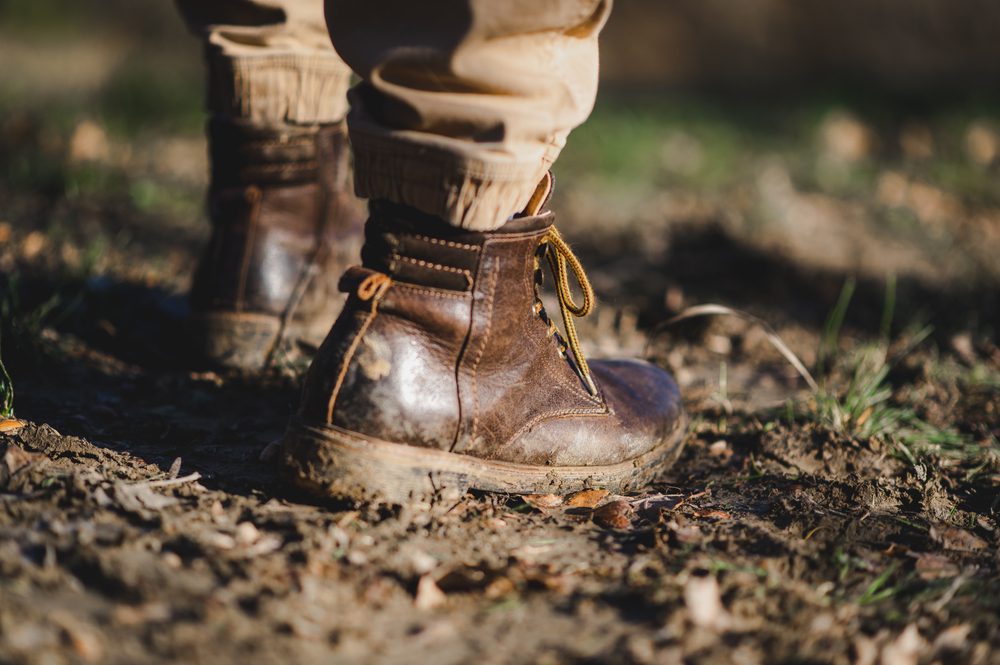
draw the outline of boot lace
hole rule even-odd
[[[582,352],[574,318],[587,316],[593,309],[595,302],[595,296],[591,285],[580,262],[556,228],[552,226],[544,237],[535,256],[536,285],[542,284],[542,272],[539,259],[544,254],[553,274],[556,292],[559,303],[567,341],[564,341],[553,321],[548,316],[540,299],[536,299],[534,311],[548,326],[547,336],[555,338],[563,355],[571,362],[592,395],[597,395],[597,389],[590,372],[589,366]],[[569,281],[570,270],[580,287],[583,298],[579,305],[574,299]],[[572,360],[567,355],[567,347],[572,353]]]

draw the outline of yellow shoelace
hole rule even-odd
[[[556,228],[552,225],[544,238],[545,254],[554,276],[557,295],[569,347],[582,376],[591,394],[596,395],[597,389],[591,375],[589,367],[580,347],[580,343],[573,317],[585,317],[592,311],[595,304],[595,297],[592,287],[580,262]],[[574,300],[569,281],[570,269],[582,291],[583,301],[579,304]],[[554,327],[550,324],[550,334],[554,332]]]

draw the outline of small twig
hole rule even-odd
[[[169,487],[181,485],[199,480],[202,475],[198,472],[194,472],[190,474],[182,477],[164,479],[160,480],[144,481],[133,484],[135,485],[145,485],[149,487]]]

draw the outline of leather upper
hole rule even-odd
[[[468,454],[481,458],[531,464],[566,465],[610,464],[633,458],[666,440],[681,423],[679,389],[667,372],[639,361],[598,361],[590,364],[599,391],[591,396],[572,357],[549,334],[549,324],[536,312],[538,254],[555,216],[551,213],[512,220],[498,231],[479,233],[456,229],[411,210],[380,202],[372,205],[361,266],[347,271],[340,286],[349,293],[347,304],[313,362],[304,389],[302,416],[306,422],[329,425],[381,440]],[[386,284],[372,294],[371,284]]]
[[[327,126],[264,128],[217,118],[212,120],[208,130],[212,169],[208,208],[214,230],[195,276],[191,296],[194,311],[218,311],[312,318],[328,312],[341,300],[336,287],[337,277],[358,250],[363,208],[350,189],[349,151],[344,123]],[[326,327],[333,318],[327,313]]]

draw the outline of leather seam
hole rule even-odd
[[[364,335],[367,331],[377,315],[377,310],[378,300],[373,300],[371,308],[365,319],[348,348],[346,352],[336,381],[333,388],[328,402],[327,415],[327,425],[333,425],[333,419],[336,401],[343,384],[350,364]]]
[[[400,289],[404,289],[413,294],[420,294],[434,297],[456,299],[463,300],[471,297],[471,293],[467,292],[452,292],[421,287],[413,286],[402,282],[396,281],[393,285]]]
[[[564,418],[572,416],[584,416],[593,417],[610,415],[611,412],[606,403],[602,409],[582,409],[578,408],[557,410],[546,412],[534,417],[514,433],[507,442],[507,446],[511,445],[515,442],[528,430],[544,421],[549,420]]]
[[[261,196],[260,190],[255,187],[251,187],[246,190],[245,196],[250,198],[251,210],[246,237],[244,244],[244,250],[236,298],[235,307],[236,311],[243,311],[245,304],[245,293],[250,261],[253,250],[253,245],[259,220]]]
[[[439,239],[417,234],[410,235],[410,237],[432,244],[446,246],[451,248],[467,250],[479,253],[483,248],[479,245],[475,245]]]
[[[397,252],[393,252],[392,257],[396,260],[420,267],[463,276],[465,278],[467,287],[471,287],[473,282],[471,271],[467,269],[463,269],[430,262],[398,254]]]
[[[479,401],[477,376],[478,368],[487,346],[492,328],[496,285],[498,281],[498,275],[500,271],[500,261],[499,256],[495,261],[490,278],[490,286],[487,301],[489,308],[486,327],[471,369],[471,373],[473,400],[473,419],[469,439],[470,443],[474,442],[479,422]]]
[[[457,268],[450,266],[446,266],[442,264],[433,263],[420,259],[410,257],[393,252],[393,256],[398,260],[413,264],[418,266],[456,274],[461,274],[471,279],[471,272],[467,269]]]

